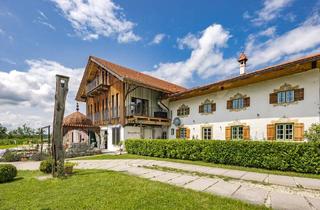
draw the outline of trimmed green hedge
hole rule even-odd
[[[13,180],[16,176],[17,174],[17,170],[15,166],[11,164],[0,164],[0,183],[8,182]]]
[[[134,139],[125,141],[127,153],[155,157],[191,160],[197,160],[221,164],[269,169],[271,170],[292,171],[306,173],[320,174],[320,143],[305,143],[283,142],[253,141],[233,141],[211,140],[135,140]]]

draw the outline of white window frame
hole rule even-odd
[[[233,99],[232,102],[232,109],[240,109],[244,108],[244,99],[243,98],[239,98],[237,99]]]
[[[234,140],[243,140],[243,126],[231,126],[231,139]]]
[[[205,140],[212,140],[212,127],[202,127],[202,139]]]
[[[180,134],[180,138],[182,139],[186,139],[187,129],[185,128],[180,128],[179,130]]]
[[[294,127],[293,123],[278,123],[280,124],[276,124],[276,140],[285,141],[292,141],[294,137]]]
[[[287,91],[283,91],[277,92],[277,103],[280,104],[286,103],[290,103],[294,101],[294,90],[285,90]]]

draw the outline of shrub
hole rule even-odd
[[[44,153],[40,154],[42,153],[38,152],[33,154],[32,154],[30,158],[31,160],[35,161],[39,161],[48,159],[49,155],[48,157],[48,154]]]
[[[8,182],[13,180],[16,176],[17,175],[17,171],[16,167],[11,164],[0,164],[0,183]]]
[[[309,141],[314,142],[320,142],[320,124],[312,124],[310,128],[305,132],[305,136]]]
[[[43,160],[40,164],[40,168],[39,168],[41,172],[46,173],[48,174],[52,172],[53,164],[53,160],[51,159],[47,159],[49,160]]]
[[[156,157],[167,158],[190,160],[197,160],[221,164],[260,168],[273,170],[292,171],[306,173],[320,174],[320,143],[306,143],[284,142],[254,141],[233,141],[211,140],[127,140],[125,143],[126,149],[129,154],[133,154]]]
[[[20,161],[21,157],[21,154],[19,154],[16,152],[14,152],[7,150],[4,154],[2,158],[3,158],[5,162],[11,162]]]

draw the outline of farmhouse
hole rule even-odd
[[[104,60],[99,58],[90,56],[78,91],[76,97],[76,101],[86,102],[86,112],[87,116],[93,123],[93,125],[100,127],[100,133],[98,143],[98,147],[114,151],[121,140],[132,138],[146,138],[150,139],[161,138],[167,138],[167,130],[171,123],[171,117],[168,107],[161,100],[172,94],[186,91],[186,89],[177,85],[167,82],[133,70]]]
[[[150,139],[167,138],[172,139],[176,138],[189,139],[215,139],[228,140],[235,139],[304,141],[303,132],[313,123],[318,123],[320,119],[319,111],[320,97],[320,54],[311,55],[248,73],[246,69],[248,58],[242,53],[239,58],[240,68],[239,76],[192,89],[188,89],[104,60],[90,55],[76,98],[77,101],[86,102],[86,115],[92,121],[94,126],[99,126],[100,132],[98,143],[98,147],[114,150],[121,140],[132,138],[146,138]]]
[[[240,75],[236,77],[171,95],[168,99],[173,121],[170,127],[169,138],[204,139],[220,139],[224,140],[237,139],[302,141],[304,132],[313,123],[319,123],[320,85],[320,75],[319,71],[320,61],[320,54],[311,55],[291,61],[259,70],[249,73],[246,72],[246,64],[248,60],[244,53],[239,56],[240,70]]]

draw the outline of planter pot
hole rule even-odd
[[[65,174],[70,175],[73,173],[73,166],[67,166],[63,169],[65,170]]]

